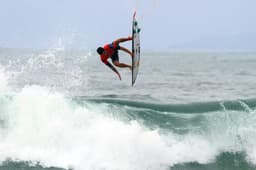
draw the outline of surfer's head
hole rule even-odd
[[[98,54],[101,55],[103,54],[104,50],[104,48],[100,47],[98,47],[97,50]]]

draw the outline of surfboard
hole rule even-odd
[[[136,13],[135,11],[133,15],[132,28],[132,50],[133,54],[132,63],[132,86],[133,86],[135,82],[139,71],[140,55],[140,28],[138,26],[138,22],[136,18]]]

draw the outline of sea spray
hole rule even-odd
[[[7,73],[6,72],[4,67],[0,65],[0,94],[2,94],[7,93],[8,89],[8,81],[9,77]]]

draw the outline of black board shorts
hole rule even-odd
[[[112,62],[117,61],[119,61],[118,50],[115,50],[114,54],[110,57],[112,60]]]

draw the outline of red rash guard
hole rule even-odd
[[[118,44],[116,43],[110,43],[112,44],[108,44],[104,45],[104,54],[100,55],[101,59],[102,62],[106,64],[109,62],[107,61],[109,57],[110,58],[114,53],[116,49],[117,51],[119,48]]]

